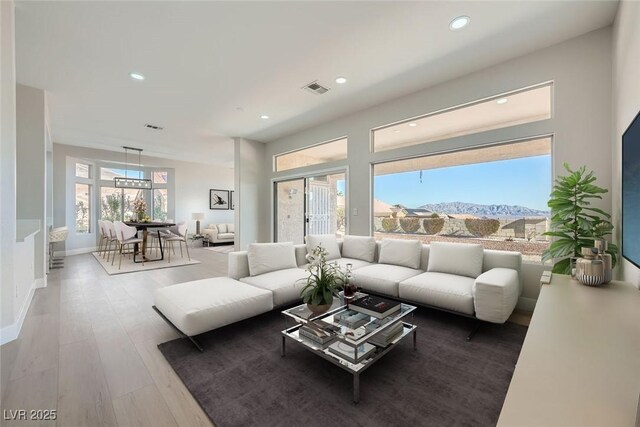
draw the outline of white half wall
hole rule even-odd
[[[613,108],[614,114],[612,150],[614,154],[612,172],[613,198],[613,221],[615,228],[615,241],[620,245],[621,235],[621,195],[622,179],[621,175],[622,163],[622,135],[640,109],[640,25],[640,2],[634,1],[620,1],[618,10],[613,29]],[[621,258],[620,266],[617,273],[619,279],[637,284],[640,289],[640,270],[631,263]]]
[[[209,210],[209,189],[234,190],[234,169],[206,164],[178,161],[161,158],[142,156],[142,164],[146,166],[172,169],[174,178],[173,203],[171,201],[171,193],[169,204],[173,206],[174,221],[187,221],[189,234],[195,233],[196,225],[191,213],[202,212],[206,215],[201,224],[202,229],[210,223],[234,223],[234,210]],[[97,244],[97,236],[94,232],[91,236],[77,235],[73,232],[73,223],[67,224],[68,219],[72,217],[72,207],[69,181],[74,179],[67,166],[68,159],[82,159],[124,162],[124,151],[119,152],[53,143],[53,205],[54,227],[69,225],[70,231],[66,244],[57,246],[56,251],[64,250],[67,255],[90,252]],[[94,214],[94,226],[97,219]]]
[[[611,166],[612,156],[610,147],[611,131],[611,26],[567,41],[379,105],[280,139],[267,144],[264,160],[266,170],[261,192],[271,197],[270,181],[294,173],[312,173],[316,170],[349,167],[348,200],[350,209],[348,216],[350,235],[371,235],[371,163],[406,157],[432,154],[440,152],[532,136],[553,134],[553,175],[565,173],[562,164],[566,162],[575,167],[585,165],[595,172],[600,186],[611,189]],[[554,111],[551,119],[490,131],[377,153],[371,153],[370,146],[371,129],[388,124],[518,89],[553,80]],[[343,136],[348,136],[348,160],[335,162],[278,173],[273,171],[271,164],[274,155]],[[539,292],[539,279],[543,266],[527,266],[523,298],[536,299]],[[273,222],[273,209],[268,201],[260,204],[262,228],[270,232]],[[608,193],[598,206],[606,210],[611,211],[611,199]]]

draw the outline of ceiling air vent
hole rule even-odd
[[[315,94],[320,95],[325,93],[329,91],[330,89],[326,87],[323,86],[316,81],[314,81],[304,86],[303,89],[307,90]]]
[[[144,125],[144,127],[155,130],[161,130],[165,129],[161,126],[150,124],[148,124],[148,123]]]

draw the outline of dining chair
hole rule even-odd
[[[103,224],[105,228],[105,232],[107,243],[103,256],[103,259],[105,254],[107,258],[106,260],[108,263],[112,251],[111,246],[115,244],[113,251],[117,250],[118,246],[118,242],[116,230],[113,222],[107,220],[103,220]],[[113,254],[115,259],[115,251]]]
[[[105,250],[106,246],[105,244],[108,237],[105,226],[104,221],[100,220],[97,221],[98,225],[99,236],[98,247],[98,255],[101,255],[104,250]]]
[[[138,244],[140,248],[144,239],[137,237],[137,231],[136,227],[131,227],[120,221],[115,221],[114,224],[116,232],[116,236],[119,244],[119,264],[118,269],[121,269],[121,264],[124,247],[130,245],[134,245],[134,250],[135,252],[135,245]],[[142,261],[142,265],[144,265],[144,254],[142,254],[143,258]],[[134,262],[136,253],[133,252]],[[115,258],[115,253],[112,262],[112,266]]]
[[[161,238],[167,234],[171,234],[170,231],[170,227],[163,227],[154,229],[154,231],[149,233],[148,237],[148,241],[147,248],[149,252],[155,248],[156,256],[158,255],[159,247],[160,243],[158,239],[158,232]],[[175,220],[167,218],[164,222],[169,223],[173,223]]]
[[[190,262],[190,257],[187,240],[187,227],[186,222],[183,222],[169,229],[171,234],[167,234],[163,239],[166,245],[166,251],[168,255],[168,261],[170,264],[171,257],[171,253],[174,252],[174,245],[177,241],[180,246],[181,257],[183,257],[183,253],[182,244],[184,243],[188,257]]]

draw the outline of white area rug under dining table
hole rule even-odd
[[[141,263],[133,263],[133,255],[123,255],[121,268],[118,268],[118,255],[116,254],[116,258],[112,265],[113,252],[107,263],[107,259],[97,252],[92,252],[94,257],[102,266],[109,275],[112,275],[142,271],[198,264],[201,262],[192,258],[190,261],[187,257],[182,258],[181,256],[171,255],[171,261],[169,264],[166,254],[163,260]],[[139,259],[139,254],[136,258]]]

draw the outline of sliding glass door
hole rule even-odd
[[[310,234],[336,234],[339,238],[346,233],[346,185],[345,172],[327,175],[313,176],[291,180],[276,182],[274,190],[275,204],[274,240],[282,242],[291,241],[297,244],[304,243],[304,236]]]

